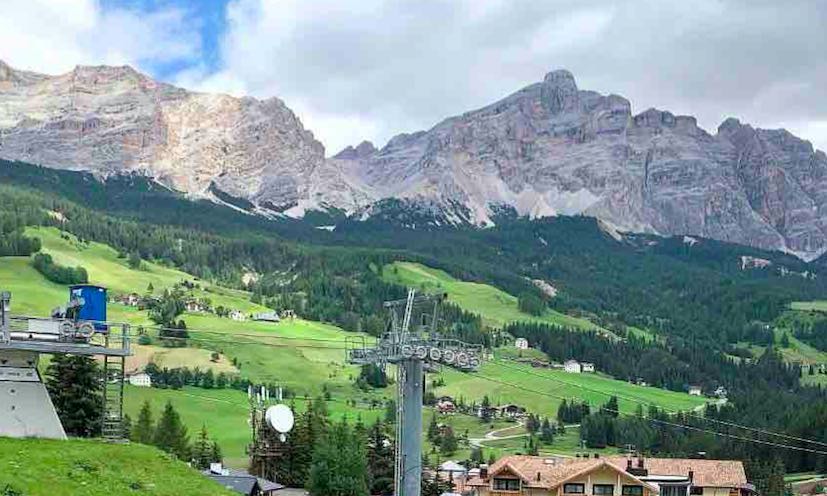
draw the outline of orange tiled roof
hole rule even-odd
[[[693,484],[698,486],[715,487],[738,487],[747,483],[747,479],[742,461],[731,460],[687,459],[671,458],[644,458],[644,466],[649,472],[649,476],[658,475],[680,475],[687,476],[690,470],[694,472]],[[627,457],[610,457],[606,459],[615,465],[625,470]]]
[[[521,455],[503,457],[489,468],[489,474],[493,476],[504,471],[508,471],[521,478],[526,486],[551,489],[572,478],[592,471],[604,465],[625,473],[627,465],[627,457],[615,457],[584,459],[556,459],[554,463],[548,463],[549,458]],[[740,461],[652,458],[646,458],[643,465],[649,470],[649,475],[675,475],[688,476],[690,470],[694,471],[694,484],[699,486],[718,487],[739,487],[747,482],[743,466]],[[471,486],[485,486],[489,482],[478,477],[474,477],[465,484]],[[632,474],[626,474],[635,479]]]

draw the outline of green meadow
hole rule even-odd
[[[382,273],[384,279],[389,282],[428,292],[446,292],[449,300],[467,311],[480,315],[487,326],[494,327],[501,327],[511,322],[524,321],[545,323],[584,329],[598,329],[596,325],[584,319],[574,317],[548,309],[542,316],[535,316],[519,311],[518,298],[490,285],[459,280],[440,270],[409,262],[395,262],[384,267]]]
[[[192,496],[201,495],[230,496],[234,493],[227,490],[183,463],[152,447],[135,444],[119,444],[90,440],[60,440],[0,438],[0,490],[7,489],[3,494],[42,495],[70,495],[107,496],[134,494],[150,494],[160,496]]]
[[[221,352],[219,370],[231,370],[235,362],[238,372],[254,381],[280,384],[299,397],[317,397],[327,392],[330,397],[328,404],[332,417],[362,418],[366,423],[384,414],[382,407],[371,409],[371,404],[381,403],[395,394],[395,386],[375,391],[362,391],[353,384],[359,369],[346,363],[346,347],[372,341],[363,334],[346,332],[332,325],[293,318],[277,323],[232,320],[205,313],[184,313],[191,338],[186,348],[162,348],[151,330],[152,346],[136,347],[135,363],[155,358],[162,366],[209,366],[209,351]],[[509,361],[508,368],[496,362],[485,362],[478,374],[462,373],[445,367],[440,374],[447,384],[434,392],[463,398],[469,403],[488,395],[494,404],[517,403],[540,415],[554,417],[561,398],[585,399],[595,406],[604,403],[611,394],[618,394],[623,411],[633,412],[637,401],[656,404],[667,409],[684,410],[703,405],[703,399],[653,388],[643,388],[597,374],[567,374],[557,370],[535,369]],[[108,287],[111,295],[131,292],[144,293],[151,283],[156,293],[186,279],[199,285],[195,295],[209,297],[216,304],[250,313],[265,309],[249,301],[249,292],[225,288],[151,261],[144,261],[139,269],[131,269],[113,248],[97,243],[86,243],[52,228],[27,228],[27,234],[41,238],[44,252],[50,253],[58,264],[85,266],[93,283]],[[241,391],[192,388],[173,390],[127,386],[125,397],[126,411],[134,420],[142,403],[148,399],[157,415],[164,403],[171,400],[193,435],[203,424],[220,443],[230,465],[244,466],[244,449],[249,440],[247,395]],[[450,300],[470,311],[480,313],[489,325],[500,326],[510,321],[527,320],[587,328],[596,327],[588,321],[550,311],[538,318],[518,311],[516,298],[488,285],[459,281],[442,272],[411,263],[397,263],[384,269],[386,280],[430,291],[447,291]],[[13,292],[12,309],[15,314],[44,315],[67,300],[67,287],[48,282],[24,257],[0,257],[0,286]],[[484,425],[474,417],[446,416],[439,420],[453,426],[456,431],[474,437],[509,424]],[[108,307],[109,319],[139,326],[151,326],[147,314],[134,308],[111,302]],[[498,360],[520,358],[520,353],[505,349],[497,350]],[[522,439],[500,440],[503,449],[519,450]],[[523,388],[546,392],[556,397],[527,392]],[[542,353],[532,350],[521,353],[542,358]],[[499,384],[484,378],[489,377],[512,385]],[[297,409],[303,408],[304,400],[297,401]],[[458,455],[468,453],[466,445]]]

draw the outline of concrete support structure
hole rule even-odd
[[[423,368],[423,361],[418,359],[408,359],[399,364],[405,369],[404,374],[405,381],[402,387],[402,413],[404,420],[402,425],[401,452],[402,459],[401,496],[420,496],[421,489],[422,433],[422,414],[424,373]]]

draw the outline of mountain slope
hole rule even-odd
[[[254,213],[299,217],[312,210],[334,210],[362,217],[384,214],[391,200],[438,223],[491,225],[499,214],[509,211],[532,217],[582,214],[597,217],[623,231],[693,235],[793,253],[809,260],[827,251],[827,155],[785,131],[757,129],[728,118],[713,135],[698,127],[694,118],[651,109],[633,116],[631,103],[623,97],[579,89],[571,73],[561,69],[489,106],[446,119],[429,130],[395,136],[380,151],[367,141],[325,159],[324,148],[281,100],[197,93],[156,81],[128,67],[80,66],[58,77],[17,70],[0,62],[0,157],[64,169],[92,171],[97,177],[136,172],[191,196],[227,203]]]
[[[633,116],[630,102],[620,96],[579,90],[571,73],[562,70],[549,73],[542,82],[533,84],[487,107],[444,120],[428,131],[396,136],[383,149],[373,152],[369,146],[344,151],[339,156],[358,163],[363,179],[375,188],[379,197],[401,198],[452,213],[453,220],[489,225],[501,206],[512,208],[519,214],[534,217],[581,214],[598,217],[625,231],[696,235],[770,249],[783,249],[811,259],[827,249],[827,155],[785,131],[755,129],[732,118],[725,121],[714,136],[698,127],[695,118],[652,109]]]
[[[192,92],[153,80],[129,67],[79,66],[69,73],[53,76],[14,70],[0,60],[0,157],[58,168],[92,171],[99,177],[134,172],[149,176],[170,187],[193,195],[212,197],[216,190],[251,200],[267,209],[279,211],[295,208],[300,214],[306,208],[327,200],[341,206],[353,205],[358,192],[349,188],[343,170],[325,162],[323,147],[283,102],[276,98],[261,100]]]

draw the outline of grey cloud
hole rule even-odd
[[[364,136],[380,145],[393,134],[429,127],[448,116],[483,106],[543,77],[550,70],[564,67],[574,72],[580,87],[629,97],[636,111],[654,107],[697,116],[700,124],[713,131],[724,118],[731,115],[765,128],[784,122],[827,121],[827,2],[817,1],[595,1],[432,1],[352,2],[353,9],[342,8],[343,2],[273,2],[251,7],[241,0],[229,11],[234,18],[223,48],[224,70],[243,80],[252,94],[301,101],[308,112],[360,119],[376,124],[376,136]],[[337,129],[314,129],[332,153],[338,152]],[[806,136],[827,148],[827,137]],[[278,16],[287,16],[289,23],[281,23]]]

